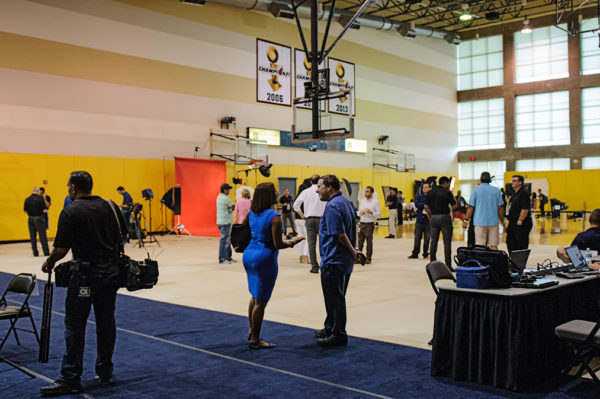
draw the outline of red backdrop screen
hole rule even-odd
[[[220,192],[220,185],[226,182],[226,165],[225,161],[182,158],[175,157],[175,183],[181,187],[181,212],[180,223],[193,235],[219,237],[219,232],[216,223],[216,198]]]

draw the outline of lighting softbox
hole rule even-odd
[[[175,215],[181,215],[181,187],[173,187],[166,192],[162,197],[161,202],[169,209],[173,211]]]

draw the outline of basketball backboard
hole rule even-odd
[[[258,140],[242,137],[235,137],[235,148],[234,161],[236,165],[267,164],[268,162],[268,148],[267,141],[263,140]]]
[[[300,108],[302,105],[311,100],[310,98],[295,98],[293,104],[293,119],[291,128],[292,136],[292,143],[305,143],[323,140],[339,140],[354,137],[354,109],[352,89],[349,89],[327,94],[326,98],[344,98],[344,112],[336,112],[331,109],[329,113],[319,112],[319,129],[318,133],[319,137],[315,138],[312,133],[312,111]]]

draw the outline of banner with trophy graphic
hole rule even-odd
[[[351,99],[353,111],[353,117],[356,113],[355,79],[355,64],[339,60],[332,58],[328,58],[328,64],[330,79],[330,88],[331,94],[346,89],[352,89],[351,95]],[[328,100],[329,112],[347,115],[350,115],[350,99],[346,96]]]
[[[281,105],[291,106],[291,48],[286,46],[259,39],[257,39],[257,101]]]
[[[295,98],[300,98],[305,96],[305,91],[304,84],[311,81],[311,64],[308,60],[304,51],[303,50],[295,49],[295,53],[294,57],[295,61]],[[312,107],[310,102],[296,105],[300,108],[311,109]],[[325,112],[325,101],[320,101],[320,110]],[[319,66],[319,70],[323,69],[324,65],[323,61]]]

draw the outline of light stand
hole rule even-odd
[[[149,202],[149,228],[147,232],[148,238],[149,236],[148,243],[156,243],[160,248],[160,244],[159,242],[154,236],[152,230],[152,211],[151,207],[153,195],[152,189],[146,189],[142,190],[142,197]]]
[[[148,243],[150,244],[154,242],[155,243],[160,247],[160,243],[159,242],[154,235],[152,231],[152,210],[151,206],[152,202],[152,198],[147,198],[147,199],[149,203],[149,229],[147,234],[149,238]]]

